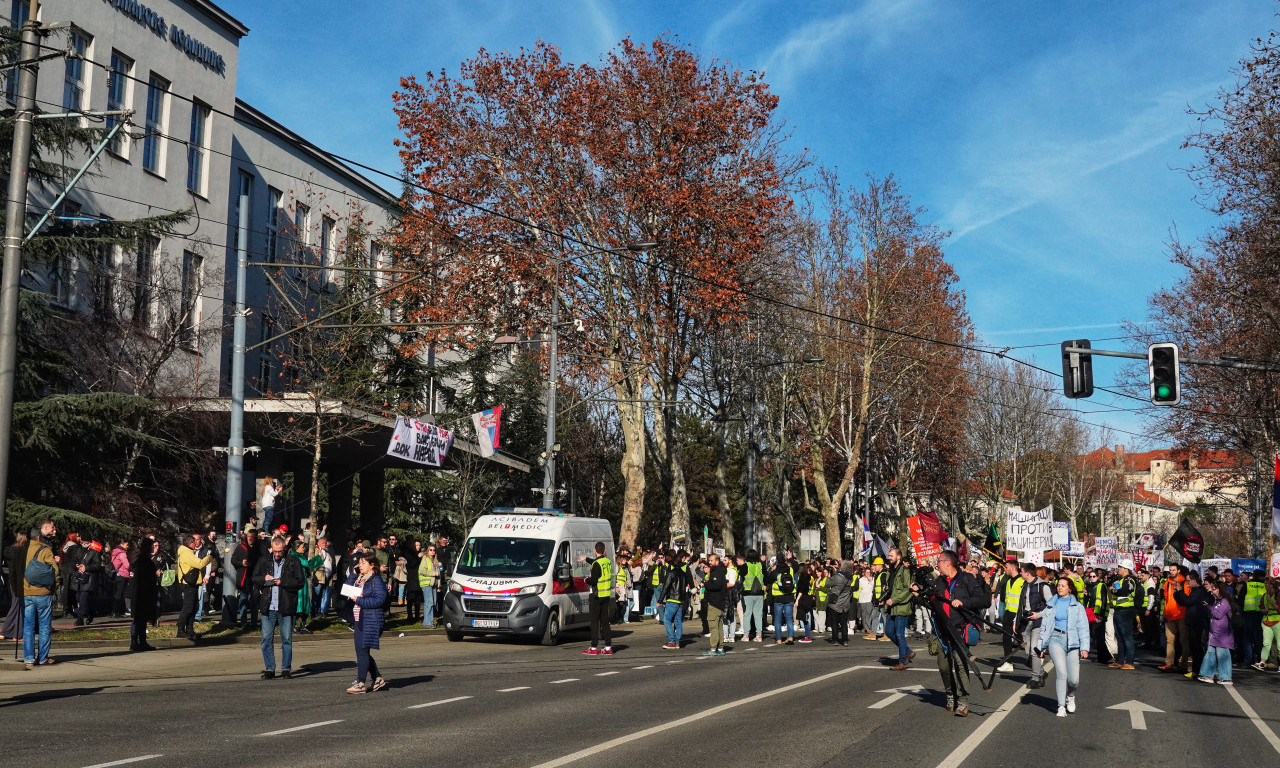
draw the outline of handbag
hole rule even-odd
[[[1098,620],[1094,611],[1093,608],[1085,607],[1085,611],[1088,623],[1096,623]]]
[[[177,577],[176,570],[172,568],[167,568],[162,573],[160,580],[160,587],[171,587],[176,583]]]

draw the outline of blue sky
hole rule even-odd
[[[1105,339],[1122,335],[1119,322],[1145,318],[1147,296],[1181,276],[1169,263],[1165,245],[1174,227],[1183,238],[1195,238],[1212,225],[1183,169],[1196,158],[1178,147],[1194,124],[1186,109],[1205,105],[1232,79],[1230,69],[1276,21],[1273,0],[1073,2],[882,0],[839,2],[715,2],[564,0],[437,2],[390,0],[375,2],[221,0],[220,4],[252,29],[240,48],[238,95],[326,149],[392,172],[400,170],[392,141],[398,134],[390,98],[401,76],[444,69],[452,74],[479,49],[516,50],[542,39],[559,47],[568,62],[593,62],[625,35],[641,42],[671,32],[707,59],[723,59],[743,70],[761,70],[780,99],[779,115],[790,129],[793,149],[855,181],[863,173],[894,174],[931,221],[952,232],[947,250],[967,293],[969,310],[983,341],[1057,369],[1057,344],[1068,338]],[[1116,441],[1145,446],[1140,415],[1107,412],[1088,419],[1140,434],[1116,434]],[[1106,410],[1115,399],[1100,394],[1078,404],[1082,411]],[[1117,369],[1111,361],[1096,361],[1097,382],[1110,383]],[[1096,347],[1123,348],[1124,340],[1094,342]]]

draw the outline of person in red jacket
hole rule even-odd
[[[1186,608],[1178,604],[1173,596],[1175,592],[1189,593],[1182,567],[1177,565],[1169,565],[1170,576],[1163,584],[1165,631],[1167,645],[1165,663],[1158,668],[1162,671],[1187,673],[1190,660],[1190,645],[1185,624]]]

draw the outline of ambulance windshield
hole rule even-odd
[[[538,539],[483,537],[474,537],[468,540],[459,558],[456,572],[463,575],[482,577],[527,577],[540,576],[546,572],[551,562],[555,544],[552,540]]]

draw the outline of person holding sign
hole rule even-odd
[[[384,619],[383,607],[388,597],[388,588],[378,573],[378,561],[371,552],[363,551],[358,556],[355,569],[347,579],[340,592],[346,600],[349,619],[354,629],[354,644],[358,667],[356,681],[345,691],[350,694],[361,694],[382,689],[387,685],[369,651],[380,648],[379,639]],[[372,675],[372,683],[366,687],[365,679]]]

